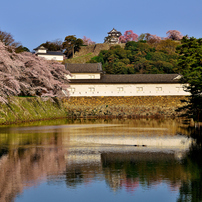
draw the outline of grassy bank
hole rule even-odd
[[[42,101],[41,98],[37,97],[11,97],[8,104],[4,104],[0,103],[0,124],[5,124],[21,122],[34,121],[38,120],[53,119],[62,117],[66,117],[66,112],[61,101],[57,99],[53,102],[49,100],[47,101]]]
[[[81,46],[79,52],[76,52],[74,56],[74,58],[68,59],[65,60],[64,63],[85,63],[89,61],[92,57],[97,56],[100,52],[102,50],[109,50],[111,46],[113,46],[118,45],[116,44],[111,44],[103,43],[99,43],[101,44],[97,44],[86,46]],[[118,44],[119,45],[123,48],[125,47],[125,44]]]
[[[183,105],[179,100],[186,98],[181,96],[139,96],[129,97],[125,96],[123,97],[72,97],[68,99],[62,101],[56,98],[53,102],[49,100],[47,101],[43,101],[38,97],[14,97],[10,99],[8,104],[0,104],[0,124],[6,124],[32,121],[53,119],[60,118],[100,118],[125,118],[148,117],[174,117],[178,116],[175,110]]]

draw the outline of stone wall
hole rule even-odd
[[[41,120],[61,118],[117,118],[122,118],[151,117],[174,117],[178,115],[175,111],[178,107],[182,106],[180,100],[186,98],[182,96],[132,96],[130,97],[72,97],[68,99],[65,99],[62,101],[56,98],[54,102],[50,101],[44,101],[39,98],[35,97],[14,97],[10,98],[9,103],[5,104],[0,103],[0,124],[8,124],[20,122],[24,122]]]
[[[71,63],[75,64],[76,63],[80,64],[88,62],[92,57],[97,56],[100,52],[102,50],[109,50],[110,47],[116,45],[120,45],[123,49],[125,46],[125,44],[114,44],[100,43],[102,44],[98,44],[86,46],[81,46],[79,52],[76,52],[74,56],[74,58],[67,59],[66,58],[65,63]]]
[[[86,46],[81,46],[79,52],[76,52],[74,56],[75,57],[77,57],[88,54],[89,53],[93,53],[94,55],[95,56],[99,54],[101,50],[109,50],[110,48],[110,47],[118,45],[122,47],[123,48],[125,47],[125,43],[119,44],[113,44],[103,43],[99,43],[97,44]]]
[[[181,100],[187,98],[183,96],[139,96],[129,97],[123,96],[125,97],[72,97],[68,100],[65,100],[64,104],[67,112],[67,117],[126,117],[130,118],[141,117],[159,117],[163,116],[168,117],[174,117],[179,115],[175,110],[182,105]]]

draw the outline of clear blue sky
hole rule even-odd
[[[168,30],[178,30],[184,35],[193,36],[197,38],[202,38],[202,0],[172,0],[168,1],[162,0],[124,0],[122,1],[116,0],[34,0],[2,0],[0,4],[0,30],[8,32],[12,34],[15,40],[20,42],[31,50],[41,44],[47,41],[51,41],[57,39],[64,40],[65,36],[74,35],[79,38],[83,38],[84,35],[90,38],[97,43],[103,43],[104,38],[113,27],[123,33],[127,30],[133,30],[136,34],[147,33],[155,34],[162,37],[165,37]]]

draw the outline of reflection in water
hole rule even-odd
[[[58,138],[57,135],[52,135],[47,142],[46,138],[41,140],[37,147],[36,146],[30,147],[31,142],[25,140],[24,145],[19,144],[17,148],[15,140],[12,145],[8,145],[8,149],[7,152],[4,152],[0,160],[0,180],[1,178],[0,187],[0,201],[11,201],[17,194],[21,193],[25,187],[29,187],[34,186],[46,179],[49,174],[57,175],[65,170],[65,165],[64,152],[63,148],[59,147],[61,144],[61,137]],[[49,148],[38,147],[38,146],[48,144]],[[6,151],[3,147],[1,150]]]
[[[59,122],[37,126],[33,125],[14,127],[0,127],[0,201],[14,201],[19,194],[23,194],[26,188],[35,186],[43,182],[48,182],[48,186],[56,186],[65,182],[67,189],[77,189],[81,185],[92,185],[96,182],[101,181],[105,181],[109,189],[115,192],[125,190],[127,194],[137,192],[142,188],[148,191],[154,187],[160,187],[165,183],[169,188],[170,192],[179,192],[178,201],[187,201],[184,199],[194,199],[191,201],[197,201],[202,199],[201,192],[202,182],[201,178],[202,170],[202,166],[200,161],[201,153],[201,147],[197,148],[192,142],[192,138],[188,138],[176,134],[187,134],[189,133],[180,127],[180,123],[175,120],[148,120],[144,119],[136,120],[129,120],[93,120],[93,122],[84,120],[78,120],[68,123],[61,119],[61,126]]]
[[[108,184],[115,190],[119,188],[125,187],[128,191],[134,191],[140,185],[148,188],[152,186],[156,186],[165,180],[172,190],[176,190],[179,188],[182,179],[188,179],[189,177],[185,171],[183,170],[182,166],[172,153],[148,153],[136,152],[127,154],[127,156],[121,153],[111,153],[103,154],[102,157],[103,168],[106,174]]]
[[[202,155],[202,128],[189,128],[190,136],[194,138],[196,140],[188,152],[182,163],[187,172],[189,172],[191,176],[189,180],[186,180],[182,181],[182,184],[180,188],[180,193],[179,197],[177,201],[179,202],[186,201],[202,201],[202,163],[201,159]]]

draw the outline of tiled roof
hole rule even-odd
[[[43,46],[38,46],[38,47],[33,50],[40,50],[38,49],[43,50],[49,50]]]
[[[102,67],[101,63],[87,63],[83,64],[65,64],[66,69],[71,73],[101,73],[102,71]]]
[[[120,32],[113,28],[109,33],[108,31],[108,34],[117,33],[121,35],[122,35],[121,32]]]
[[[110,32],[107,33],[109,34],[116,33],[120,34],[122,33],[113,28]]]
[[[95,83],[93,84],[100,83],[132,83],[130,84],[135,83],[179,83],[179,79],[176,79],[177,76],[179,76],[179,74],[141,74],[117,75],[111,75],[107,74],[101,76],[101,79],[73,79],[72,78],[71,83]]]
[[[47,53],[37,53],[37,55],[62,55],[64,54],[60,51],[47,51]]]

